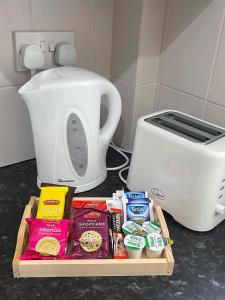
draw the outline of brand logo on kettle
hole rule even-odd
[[[146,206],[129,206],[129,210],[134,214],[144,214],[147,208]]]
[[[59,177],[58,182],[74,182],[74,179],[60,179]]]

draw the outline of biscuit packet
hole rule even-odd
[[[110,214],[91,208],[82,208],[80,209],[75,209],[73,212],[73,230],[72,247],[70,253],[70,258],[81,259],[88,259],[107,258],[110,256],[111,250],[110,240],[109,233],[109,222]]]
[[[71,225],[71,220],[42,220],[30,218],[26,218],[26,222],[29,224],[29,238],[28,245],[25,252],[21,257],[21,260],[38,259],[51,259],[62,258],[66,255],[67,241],[69,229],[70,223]]]
[[[70,219],[71,209],[71,205],[72,201],[76,188],[76,187],[69,186],[65,186],[68,188],[68,191],[65,197],[65,203],[64,214],[63,219]],[[49,187],[47,186],[54,187],[62,187],[62,185],[53,184],[49,183],[42,182],[41,185],[41,187]]]
[[[41,192],[38,207],[36,219],[51,219],[58,220],[63,219],[65,204],[65,198],[68,191],[68,187],[66,186],[49,186],[45,187],[41,187]]]

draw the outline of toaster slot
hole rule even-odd
[[[203,143],[207,144],[225,135],[225,131],[221,129],[211,125],[184,115],[174,112],[169,112],[161,114],[145,119],[146,122],[153,124],[161,128],[174,133],[194,142]]]
[[[198,120],[192,119],[184,115],[174,114],[170,113],[167,115],[165,115],[166,118],[173,119],[184,124],[189,125],[206,133],[208,133],[212,135],[212,136],[216,136],[220,135],[224,133],[224,131],[209,124],[204,123]]]

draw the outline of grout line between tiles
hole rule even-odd
[[[115,36],[115,31],[114,33],[115,27],[115,14],[116,16],[115,7],[115,1],[113,1],[113,9],[112,24],[111,41],[111,48],[110,65],[110,81],[113,81],[113,52],[114,54],[113,50],[114,50],[113,48]]]
[[[142,87],[153,86],[157,85],[157,82],[151,82],[147,83],[149,82],[145,82],[143,83],[136,83],[135,85],[138,87]]]
[[[211,100],[208,100],[207,102],[216,106],[219,108],[221,108],[225,110],[225,107]]]
[[[159,96],[160,85],[158,82],[156,85],[155,96],[153,108],[153,112],[154,112],[157,110],[156,106],[157,108],[157,104]]]
[[[217,39],[215,51],[214,53],[212,65],[209,78],[206,94],[205,98],[206,100],[206,104],[205,102],[203,110],[202,115],[203,120],[205,117],[207,105],[207,103],[209,99],[209,94],[215,72],[215,67],[218,56],[219,48],[221,44],[222,40],[222,34],[225,22],[225,6],[224,4],[224,8],[223,12],[219,29],[218,37]]]
[[[93,67],[92,61],[93,57],[92,53],[93,54],[92,50],[93,40],[93,32],[94,16],[94,5],[93,1],[95,0],[90,0],[90,22],[89,27],[90,25],[89,29],[90,27],[89,34],[89,39],[88,44],[89,42],[88,52],[89,66]]]
[[[138,76],[140,75],[140,68],[142,68],[142,60],[140,60],[140,52],[141,52],[144,35],[144,33],[143,33],[146,20],[148,4],[149,3],[145,0],[141,0],[142,4],[141,10],[139,27],[138,40],[137,54],[135,67],[134,74],[134,81],[132,85],[133,108],[132,115],[131,130],[129,144],[130,149],[132,149],[133,144],[133,140],[132,140],[135,127],[134,121],[136,117],[136,110],[137,102],[136,104],[137,89],[138,83],[137,85],[137,80],[139,80]]]
[[[16,84],[12,85],[0,86],[0,90],[3,89],[16,88],[18,88],[22,86],[23,84],[24,83],[20,84]]]
[[[137,60],[135,72],[135,83],[141,79],[139,78],[143,78],[143,65],[142,52],[144,36],[144,31],[146,23],[148,9],[149,9],[147,0],[142,0],[142,8],[139,33],[138,40],[138,41]]]
[[[114,0],[112,3],[112,18],[111,25],[110,40],[110,50],[109,63],[109,67],[108,72],[109,72],[108,76],[108,80],[112,81],[111,80],[112,72],[112,50],[113,36],[113,32],[114,16]]]
[[[143,28],[143,24],[145,17],[145,0],[141,0],[142,5],[141,9],[140,18],[139,29],[138,36],[137,47],[137,51],[136,62],[134,66],[134,72],[133,70],[134,76],[134,80],[133,84],[136,85],[137,78],[139,66],[139,54],[141,50],[142,44],[143,32],[142,34]]]
[[[172,4],[171,0],[168,0],[168,3],[166,0],[164,11],[164,20],[162,36],[161,41],[160,54],[158,67],[157,82],[158,83],[160,83],[160,78],[163,73],[164,66],[165,62],[165,51],[166,43],[168,35],[169,29],[170,17],[172,8]]]
[[[201,97],[195,95],[188,92],[183,91],[178,89],[165,84],[160,82],[158,82],[158,84],[165,87],[169,89],[171,89],[183,94],[191,96],[198,99],[202,101],[207,101],[207,100]]]
[[[33,25],[32,18],[33,16],[32,11],[32,7],[31,0],[29,0],[28,5],[29,12],[29,16],[30,30],[33,30]]]
[[[136,83],[129,80],[119,77],[119,78],[115,76],[111,76],[111,81],[113,82],[117,81],[121,81],[126,83],[130,85],[134,85]]]

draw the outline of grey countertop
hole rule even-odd
[[[201,233],[188,230],[173,220],[166,212],[165,216],[171,237],[176,242],[173,246],[173,252],[175,260],[174,274],[170,277],[162,276],[128,277],[51,278],[13,279],[11,264],[15,248],[17,232],[24,208],[31,195],[40,195],[36,186],[36,164],[35,159],[25,162],[6,167],[0,169],[0,299],[76,299],[112,300],[121,299],[187,299],[200,299],[205,300],[210,299],[225,300],[225,221],[209,232]],[[112,192],[124,186],[118,178],[116,171],[109,173],[105,182],[93,190],[82,194],[86,196],[111,196]],[[107,162],[118,164],[119,158],[114,152],[110,151]]]

